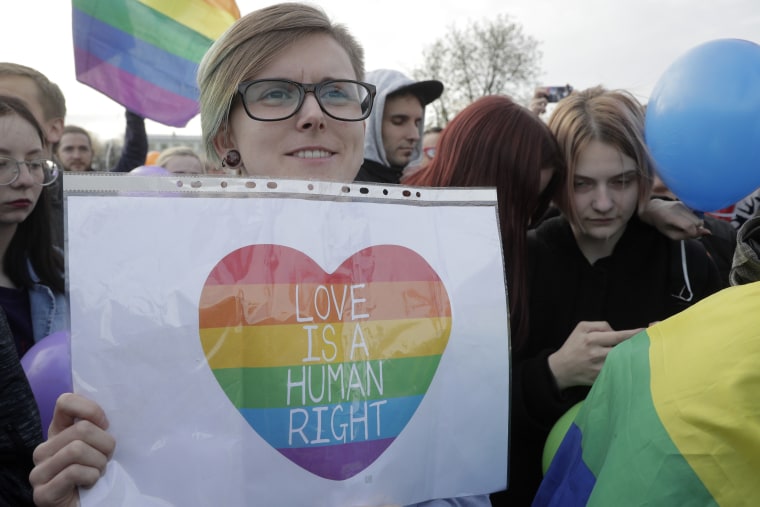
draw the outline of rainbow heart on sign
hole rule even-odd
[[[199,304],[201,342],[209,364],[222,389],[252,428],[266,441],[295,464],[323,478],[341,480],[353,477],[374,462],[405,428],[427,391],[447,344],[451,329],[451,311],[447,291],[437,274],[421,256],[407,248],[394,245],[380,245],[361,250],[342,263],[333,273],[327,273],[304,253],[286,246],[263,244],[244,247],[230,253],[215,266],[204,285]]]

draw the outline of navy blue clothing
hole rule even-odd
[[[378,183],[399,184],[404,168],[395,166],[386,166],[378,162],[368,159],[364,159],[363,163],[355,179],[356,182],[369,182]]]
[[[14,340],[18,357],[23,357],[27,350],[34,345],[34,338],[29,297],[27,291],[23,289],[16,289],[0,287],[0,306],[5,312],[9,326],[11,332]]]
[[[144,118],[128,110],[125,112],[126,120],[126,128],[122,153],[116,166],[110,169],[110,172],[128,172],[137,167],[145,164],[148,151],[148,140],[146,132]]]
[[[13,337],[4,312],[0,307],[0,505],[18,507],[33,506],[31,486],[28,477],[33,467],[32,452],[43,441],[40,418],[35,399],[16,353]]]

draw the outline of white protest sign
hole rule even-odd
[[[506,487],[509,376],[507,303],[494,191],[486,189],[422,189],[282,180],[66,175],[67,272],[71,313],[72,365],[75,391],[98,402],[106,411],[118,447],[105,476],[81,497],[84,505],[262,505],[343,507],[414,503],[424,500],[486,493]]]

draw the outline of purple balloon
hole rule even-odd
[[[52,420],[56,400],[62,393],[71,392],[73,388],[71,366],[70,335],[68,331],[59,331],[44,338],[31,347],[21,359],[21,363],[33,392],[41,416],[43,436],[47,439],[48,428]]]
[[[128,173],[131,174],[136,175],[151,176],[163,176],[172,175],[174,174],[160,166],[150,165],[144,165],[135,168]]]

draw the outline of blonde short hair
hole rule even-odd
[[[205,163],[200,157],[192,148],[185,146],[176,146],[165,149],[161,152],[155,161],[155,165],[165,168],[170,159],[179,156],[190,156],[196,158],[199,162],[204,171],[206,170]]]
[[[594,140],[613,146],[623,154],[633,159],[636,163],[639,180],[639,208],[649,200],[654,176],[654,163],[645,143],[644,130],[644,108],[629,92],[621,90],[608,90],[599,86],[582,91],[572,93],[558,103],[548,122],[548,126],[556,138],[567,165],[567,177],[565,187],[558,190],[555,200],[558,207],[573,225],[579,225],[579,220],[573,204],[575,174],[580,153]]]
[[[227,123],[239,83],[253,78],[275,59],[281,51],[293,43],[305,37],[316,34],[326,34],[334,38],[347,52],[358,80],[364,77],[363,49],[343,25],[333,24],[322,10],[308,5],[297,3],[282,3],[251,12],[234,23],[209,49],[200,63],[197,80],[200,90],[200,107],[202,134],[207,158],[217,165],[221,162],[214,148],[214,138]]]

